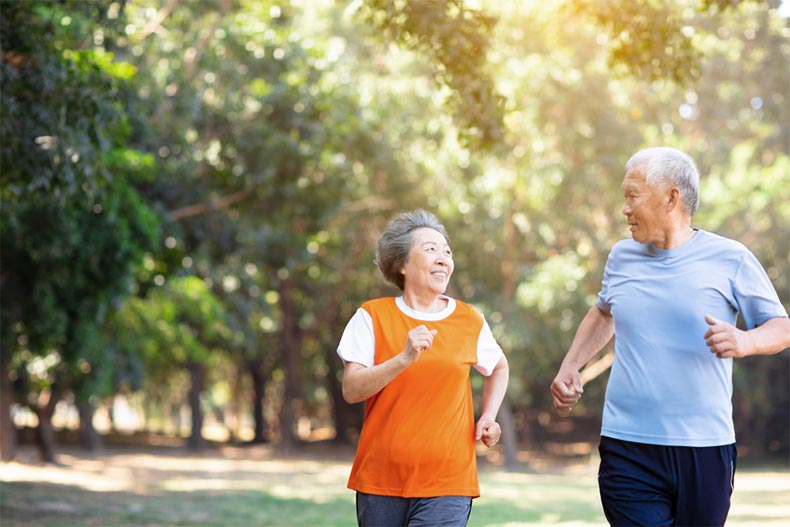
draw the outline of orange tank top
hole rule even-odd
[[[456,310],[448,317],[438,321],[423,321],[411,318],[399,309],[394,298],[382,298],[366,302],[361,306],[372,318],[375,341],[375,364],[380,364],[398,354],[405,348],[408,331],[423,323],[429,330],[438,329],[431,348],[423,352],[419,360],[410,366],[384,388],[366,401],[364,422],[348,485],[350,489],[370,494],[406,497],[431,497],[453,495],[479,497],[479,489],[475,452],[473,399],[470,381],[470,367],[477,363],[477,346],[484,319],[472,306],[456,301]]]

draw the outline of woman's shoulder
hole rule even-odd
[[[460,314],[467,315],[483,319],[484,317],[482,313],[478,308],[471,304],[462,301],[454,298],[455,306],[455,313]]]
[[[360,307],[367,310],[369,309],[382,308],[388,306],[395,305],[395,297],[380,297],[378,298],[370,299],[362,303]]]

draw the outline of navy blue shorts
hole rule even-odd
[[[434,527],[438,526],[449,527],[465,527],[469,519],[472,505],[472,498],[467,496],[444,496],[428,498],[406,498],[394,496],[383,496],[356,492],[357,519],[359,527]]]
[[[601,461],[598,476],[600,494],[605,516],[612,526],[723,526],[728,515],[734,480],[737,452],[734,444],[714,447],[686,447],[651,445],[601,437],[599,449]]]

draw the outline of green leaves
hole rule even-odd
[[[159,369],[170,370],[181,368],[189,361],[207,363],[216,351],[223,348],[226,341],[230,336],[225,320],[224,308],[219,300],[200,278],[194,277],[184,277],[170,280],[163,287],[152,289],[147,297],[130,299],[116,316],[116,324],[119,330],[119,338],[130,355],[140,357],[150,372]],[[138,344],[143,353],[138,353]]]
[[[2,179],[0,216],[3,348],[37,368],[56,353],[60,361],[43,369],[44,385],[58,376],[78,384],[93,378],[100,394],[111,369],[136,372],[144,358],[149,378],[163,384],[186,361],[210,361],[227,355],[256,363],[275,384],[301,370],[303,385],[323,394],[340,328],[362,299],[389,293],[372,262],[374,243],[385,221],[399,210],[425,206],[437,212],[450,229],[458,265],[451,293],[480,306],[511,354],[517,395],[537,405],[577,322],[600,285],[600,272],[611,243],[623,235],[619,186],[624,160],[641,145],[668,144],[690,151],[704,173],[700,226],[748,240],[774,276],[786,276],[787,161],[783,123],[787,99],[786,22],[762,2],[626,0],[545,2],[465,2],[458,0],[370,0],[342,4],[268,1],[151,3],[80,0],[0,2]],[[291,345],[291,366],[283,366],[287,336]],[[107,321],[109,305],[125,307]]]
[[[449,90],[447,102],[459,124],[460,137],[466,145],[486,151],[502,146],[504,141],[504,99],[498,94],[486,60],[489,44],[489,37],[496,24],[496,20],[482,11],[469,8],[464,1],[409,0],[396,2],[380,0],[367,0],[360,11],[361,18],[378,30],[390,40],[427,57],[433,69],[433,75],[439,86],[446,86]]]
[[[45,381],[76,390],[90,378],[105,386],[93,385],[91,390],[103,391],[112,380],[112,359],[102,352],[107,344],[100,330],[111,299],[128,294],[135,263],[155,244],[157,217],[144,203],[131,182],[149,179],[153,169],[150,157],[124,146],[131,131],[127,112],[134,111],[135,94],[129,82],[135,70],[128,64],[120,64],[95,41],[112,33],[113,24],[98,26],[94,17],[111,9],[111,2],[2,2],[2,56],[19,58],[13,61],[3,60],[2,90],[3,118],[0,122],[3,177],[0,186],[0,235],[2,246],[2,342],[4,353],[30,355],[26,363],[57,351],[62,367],[51,370]]]
[[[629,74],[650,81],[668,78],[683,85],[698,77],[700,70],[699,62],[701,57],[694,43],[694,30],[689,20],[685,20],[680,8],[660,0],[568,0],[567,5],[574,15],[588,18],[604,31],[600,40],[609,48],[609,65],[615,74]]]

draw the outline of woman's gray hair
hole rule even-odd
[[[378,240],[375,262],[385,279],[402,290],[404,289],[404,275],[400,272],[408,259],[409,252],[412,246],[412,231],[425,227],[430,228],[440,233],[449,245],[449,236],[445,228],[434,214],[421,209],[408,212],[403,212],[390,221]]]
[[[699,206],[699,172],[692,158],[680,150],[669,147],[650,147],[638,151],[627,161],[625,169],[627,173],[636,168],[641,168],[644,172],[646,183],[655,187],[668,184],[676,186],[680,191],[683,206],[690,216],[694,215]]]

